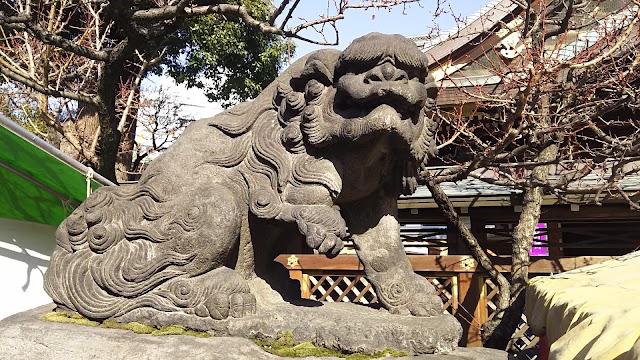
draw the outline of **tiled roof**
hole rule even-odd
[[[466,197],[489,196],[516,195],[521,193],[523,191],[508,187],[490,184],[480,180],[472,178],[468,178],[455,183],[451,182],[440,183],[440,185],[449,197]],[[402,199],[428,199],[433,197],[426,186],[419,186],[413,195],[399,197]]]
[[[513,11],[517,7],[509,0],[492,0],[486,5],[473,15],[469,17],[455,29],[450,31],[441,33],[435,36],[427,34],[415,36],[410,38],[427,54],[431,61],[439,61],[461,47],[468,43],[473,39],[484,32],[488,31]]]
[[[584,31],[579,33],[576,40],[570,43],[558,50],[557,58],[563,60],[568,60],[597,43],[602,37],[603,29],[607,29],[608,32],[628,26],[634,18],[637,11],[637,6],[633,6],[621,11],[616,11],[610,16],[608,16],[598,21],[596,26],[588,31]]]
[[[445,192],[450,197],[462,197],[503,196],[516,195],[523,192],[519,189],[503,186],[491,184],[474,178],[468,178],[455,183],[449,182],[442,183],[441,186]],[[640,175],[632,175],[626,177],[619,182],[621,189],[625,191],[640,191]],[[599,176],[592,174],[580,180],[576,185],[582,187],[595,187],[604,183]],[[407,196],[402,196],[401,199],[430,199],[432,196],[426,186],[419,186],[414,194]],[[552,181],[560,177],[551,175],[548,180]]]

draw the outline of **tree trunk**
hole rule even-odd
[[[496,312],[499,313],[504,311],[509,308],[510,303],[509,299],[510,287],[509,281],[496,268],[489,257],[479,244],[477,239],[459,216],[449,198],[442,189],[434,180],[427,170],[423,174],[426,184],[434,200],[443,213],[448,223],[458,230],[461,237],[470,251],[473,257],[494,281],[497,285],[499,290],[494,301],[497,307]],[[483,328],[483,338],[485,332]]]
[[[133,153],[135,145],[135,137],[137,125],[137,108],[132,108],[126,120],[118,153],[116,160],[116,177],[118,181],[126,181],[133,180],[132,172],[133,166]],[[139,96],[139,91],[135,88],[134,91],[138,92],[135,96]]]
[[[37,111],[38,121],[46,125],[46,141],[55,147],[60,148],[62,137],[60,133],[50,123],[51,120],[56,121],[56,119],[49,119],[48,108],[48,96],[34,91],[32,92],[33,96],[36,100],[37,106]]]
[[[512,255],[511,284],[509,292],[510,305],[501,311],[497,310],[495,317],[484,325],[483,340],[484,346],[493,348],[506,350],[510,339],[519,324],[525,303],[525,291],[529,281],[528,272],[530,261],[530,253],[536,229],[539,222],[540,214],[544,192],[540,186],[525,186],[521,213],[518,219],[518,223],[513,232]],[[551,162],[557,158],[559,144],[555,142],[543,148],[536,161],[542,163]],[[549,170],[549,165],[543,165],[533,168],[531,176],[532,180],[543,183],[547,181]]]
[[[97,153],[97,163],[94,170],[106,178],[114,182],[117,182],[115,168],[117,155],[120,143],[121,136],[115,127],[111,127],[114,121],[117,126],[117,122],[115,116],[111,116],[110,112],[102,106],[100,107],[104,108],[98,111],[101,125],[101,135],[98,140]]]
[[[117,183],[116,172],[116,165],[122,134],[118,129],[119,121],[116,109],[116,99],[117,95],[120,91],[119,84],[125,80],[129,73],[125,69],[125,61],[133,51],[132,43],[129,43],[119,50],[117,56],[114,55],[114,60],[104,65],[98,83],[98,88],[96,102],[96,106],[99,117],[101,132],[97,145],[99,152],[98,164],[96,170],[106,178]]]
[[[509,306],[503,309],[498,310],[495,317],[484,325],[483,345],[487,347],[506,350],[510,339],[519,324],[524,307],[524,291],[528,283],[529,253],[532,245],[532,241],[539,218],[543,193],[540,187],[527,187],[524,191],[524,197],[522,209],[517,225],[513,231],[511,284],[509,291]]]
[[[84,104],[80,103],[78,106],[78,111],[75,122],[67,121],[63,126],[65,133],[76,137],[80,142],[84,153],[79,152],[67,139],[63,138],[60,144],[60,149],[82,163],[95,169],[96,165],[89,157],[94,156],[97,139],[100,134],[100,128],[98,114],[95,108],[89,104]]]

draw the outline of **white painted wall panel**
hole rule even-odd
[[[0,218],[0,319],[16,313],[52,302],[43,289],[43,276],[49,263],[49,259],[55,247],[55,227],[41,224]]]

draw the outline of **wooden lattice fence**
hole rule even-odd
[[[374,304],[378,302],[378,299],[374,289],[364,276],[360,275],[309,275],[309,279],[311,283],[311,289],[309,298],[314,300],[332,302],[349,302],[365,304]],[[454,295],[457,291],[456,286],[456,278],[452,276],[447,277],[427,277],[436,289],[436,293],[443,301],[443,312],[455,313],[457,309],[457,300]]]
[[[312,286],[310,298],[318,301],[339,302],[349,302],[365,304],[373,304],[379,301],[371,285],[364,276],[338,276],[320,275],[314,276],[310,275],[309,277]]]
[[[341,275],[337,274],[329,275],[309,275],[309,279],[311,288],[309,298],[317,301],[338,302],[349,302],[365,304],[374,304],[378,302],[378,298],[372,286],[363,275]],[[434,277],[426,276],[436,289],[436,294],[443,300],[443,311],[455,316],[460,306],[457,298],[458,290],[457,276]],[[532,360],[537,358],[537,346],[539,339],[529,331],[529,327],[526,321],[526,316],[522,313],[522,320],[513,335],[509,345],[512,352],[520,352]],[[487,319],[492,319],[495,314],[496,304],[492,301],[498,293],[498,289],[488,277],[485,281],[486,291]],[[469,326],[480,326],[471,320]],[[461,314],[461,321],[470,319]],[[468,308],[462,311],[467,314],[471,313]]]
[[[452,255],[448,256],[417,255],[409,257],[415,271],[425,277],[435,286],[437,293],[443,301],[443,312],[448,312],[456,316],[464,327],[463,346],[481,346],[480,337],[481,324],[495,316],[496,306],[494,300],[499,292],[497,286],[480,271],[476,262],[469,256]],[[300,281],[302,297],[320,301],[351,302],[366,304],[376,304],[378,300],[374,289],[365,277],[362,266],[355,255],[341,255],[334,259],[328,259],[324,256],[310,255],[283,255],[276,260],[288,268],[291,278]],[[554,259],[535,259],[530,266],[530,274],[545,274],[554,273],[608,260],[612,257],[601,256]],[[511,351],[519,353],[523,358],[536,359],[539,339],[530,332],[523,313],[521,322],[513,335],[510,343]],[[510,266],[507,262],[499,265],[499,271],[510,272]]]

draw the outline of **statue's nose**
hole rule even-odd
[[[387,81],[385,82],[398,81],[404,81],[408,80],[408,76],[405,71],[397,68],[391,63],[386,62],[375,67],[366,73],[364,82],[368,84],[371,83],[380,82]]]

